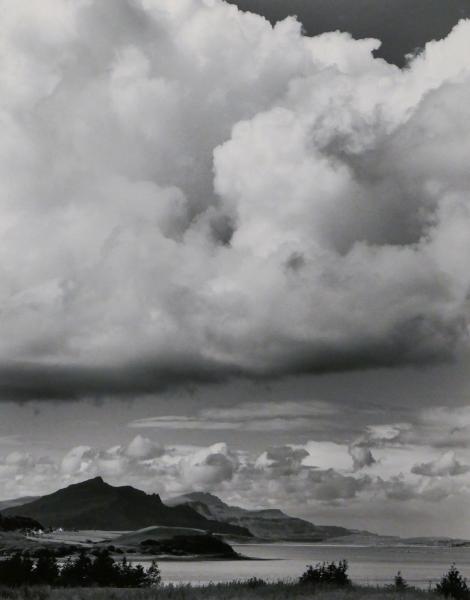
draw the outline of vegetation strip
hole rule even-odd
[[[221,598],[228,600],[242,597],[266,600],[276,600],[287,597],[301,599],[311,597],[313,593],[318,599],[343,600],[358,600],[364,597],[423,598],[433,595],[458,600],[470,600],[470,590],[465,579],[454,564],[435,587],[425,591],[410,586],[399,571],[395,577],[393,584],[380,588],[353,586],[348,574],[348,564],[347,560],[309,565],[297,581],[270,583],[255,577],[248,580],[202,586],[180,585],[163,585],[159,568],[154,560],[146,571],[141,565],[132,566],[125,557],[119,563],[114,560],[108,550],[104,549],[96,553],[94,560],[84,551],[60,565],[53,553],[46,550],[34,561],[28,554],[17,553],[0,562],[0,598],[16,600],[46,600],[50,598],[69,598],[68,588],[73,588],[73,599],[85,598],[89,600],[131,598],[145,600],[149,598],[186,600],[204,598]],[[91,596],[85,592],[85,588],[94,588]],[[108,588],[107,593],[97,592],[97,588]],[[122,596],[117,591],[122,589],[128,590]],[[146,595],[145,588],[151,591]],[[58,587],[61,595],[57,596]]]

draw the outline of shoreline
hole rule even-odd
[[[255,561],[266,561],[281,560],[283,559],[271,558],[265,558],[251,557],[242,555],[234,556],[196,555],[186,556],[164,555],[139,555],[122,553],[124,554],[112,554],[112,556],[117,562],[125,556],[128,562],[150,562],[154,560],[158,562],[186,562],[190,563],[197,562],[219,562],[224,561],[228,562]]]

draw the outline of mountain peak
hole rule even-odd
[[[192,501],[197,501],[206,503],[211,504],[225,504],[220,498],[210,493],[206,492],[192,492],[185,495],[185,497]]]
[[[101,476],[96,476],[96,477],[86,480],[83,482],[81,483],[86,484],[99,484],[97,485],[106,484]]]
[[[113,486],[111,486],[102,479],[101,475],[96,477],[92,478],[76,483],[70,485],[69,488],[78,489],[82,488],[91,489],[109,488]]]
[[[250,532],[244,528],[225,523],[209,520],[188,506],[172,507],[163,503],[158,494],[148,494],[131,486],[113,486],[105,482],[102,477],[98,476],[69,486],[33,501],[4,511],[6,516],[17,514],[35,519],[47,527],[60,527],[68,529],[132,530],[158,526],[182,527],[210,531],[216,533],[250,536]]]

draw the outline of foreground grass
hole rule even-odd
[[[0,600],[281,600],[285,599],[306,600],[342,600],[434,600],[440,598],[435,593],[412,588],[399,592],[386,588],[355,586],[348,588],[332,588],[314,589],[309,586],[281,582],[254,587],[248,583],[240,582],[232,582],[224,584],[211,584],[204,586],[196,587],[188,585],[172,585],[150,589],[81,588],[63,588],[31,587],[12,589],[0,588]]]

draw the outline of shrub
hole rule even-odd
[[[245,583],[246,586],[252,589],[257,589],[255,588],[263,587],[267,585],[266,581],[260,578],[256,577],[251,577],[253,578],[248,579]]]
[[[315,566],[309,565],[306,570],[301,576],[299,580],[299,584],[318,585],[332,585],[338,587],[345,587],[351,585],[351,582],[347,574],[348,564],[346,560],[340,560],[337,565],[336,562],[326,563],[317,563]]]
[[[465,600],[470,599],[470,590],[464,577],[460,573],[454,564],[452,564],[448,572],[442,577],[440,582],[436,586],[436,592],[441,595],[447,598],[453,598],[456,600]]]

